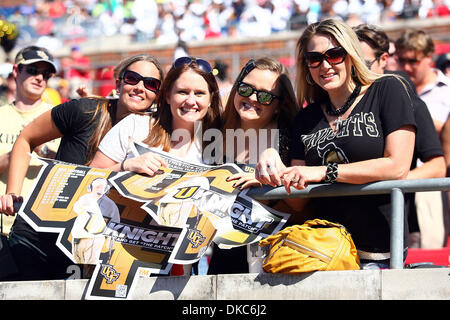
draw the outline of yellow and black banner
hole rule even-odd
[[[260,240],[280,230],[290,215],[275,211],[246,196],[244,192],[234,188],[225,178],[243,171],[236,164],[226,164],[218,166],[206,166],[189,163],[161,151],[139,146],[139,153],[156,152],[165,158],[169,164],[168,168],[163,168],[152,177],[131,172],[117,172],[39,158],[44,163],[34,188],[18,212],[38,232],[53,232],[59,235],[56,245],[77,264],[96,265],[85,295],[85,299],[128,299],[136,277],[148,277],[155,274],[169,274],[172,264],[191,264],[199,261],[213,241],[224,248],[246,245]]]

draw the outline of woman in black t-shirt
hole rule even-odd
[[[43,114],[30,123],[21,133],[18,137],[11,153],[10,167],[6,194],[0,197],[0,213],[14,215],[13,202],[18,200],[30,159],[29,152],[37,146],[54,139],[62,138],[55,159],[75,164],[88,165],[96,151],[98,144],[109,129],[128,114],[146,112],[153,104],[164,76],[160,63],[152,55],[140,54],[122,60],[115,68],[116,89],[119,94],[118,99],[112,99],[99,97],[74,100],[64,103]],[[38,233],[19,215],[15,220],[9,236],[10,246],[19,268],[20,273],[14,277],[19,280],[62,279],[67,277],[67,268],[72,262],[55,246],[57,234],[51,233]]]
[[[291,167],[285,168],[270,149],[256,167],[256,177],[260,182],[275,185],[284,185],[288,193],[291,187],[304,190],[308,183],[319,182],[361,184],[382,180],[404,179],[409,171],[414,147],[415,123],[411,101],[401,78],[391,75],[378,75],[368,70],[361,53],[357,36],[349,26],[339,20],[329,19],[308,26],[297,43],[297,98],[300,103],[306,102],[307,106],[298,114],[294,124]],[[310,202],[317,217],[340,223],[349,230],[357,247],[363,268],[369,265],[388,267],[390,255],[390,195],[365,196],[311,198]],[[289,201],[305,201],[301,199],[289,199]],[[405,250],[408,240],[405,236]]]

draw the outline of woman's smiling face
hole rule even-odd
[[[254,92],[248,97],[242,97],[236,92],[234,99],[234,106],[241,120],[241,125],[245,126],[248,124],[255,128],[263,128],[267,125],[274,119],[274,115],[278,109],[279,99],[276,98],[272,100],[271,104],[267,105],[262,104],[257,101],[256,92]],[[277,73],[269,70],[263,70],[255,68],[241,81],[254,89],[266,91],[278,96],[279,94],[277,86],[277,80],[279,76]]]
[[[191,69],[186,70],[188,71],[183,72],[173,84],[166,101],[170,106],[171,111],[173,118],[172,129],[182,128],[191,129],[196,121],[201,121],[205,116],[211,103],[211,94],[209,90],[208,84],[204,78],[199,74]]]
[[[325,59],[322,62],[318,68],[309,68],[309,71],[314,82],[328,92],[336,91],[347,87],[347,82],[351,80],[351,67],[350,58],[348,54],[343,63],[331,64]],[[316,52],[323,53],[332,48],[338,47],[339,45],[336,41],[328,36],[320,34],[317,34],[312,37],[307,46],[307,52]]]
[[[120,94],[119,99],[119,103],[123,105],[129,112],[145,112],[153,104],[156,97],[156,93],[145,88],[142,80],[135,85],[126,84],[123,80],[119,80],[117,88]],[[152,77],[160,80],[160,74],[158,69],[152,62],[146,61],[137,61],[128,66],[126,70],[129,70],[137,73],[143,77]]]

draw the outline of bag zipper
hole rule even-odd
[[[331,262],[331,258],[325,254],[309,248],[298,243],[288,239],[284,239],[284,240],[290,248],[291,246],[295,247],[292,249],[296,249],[301,252],[315,257],[327,263]]]

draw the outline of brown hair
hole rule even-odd
[[[402,33],[400,37],[396,40],[395,45],[397,51],[410,50],[423,53],[426,56],[431,56],[434,52],[434,44],[432,38],[425,32],[421,30],[408,29]]]
[[[171,148],[171,135],[173,131],[172,124],[173,117],[170,106],[166,101],[174,84],[181,74],[189,70],[192,70],[203,77],[207,83],[209,91],[211,95],[211,104],[205,116],[202,120],[202,135],[207,130],[211,128],[220,128],[220,112],[222,105],[218,85],[215,76],[210,72],[206,72],[199,68],[194,59],[190,64],[184,64],[176,68],[173,65],[168,72],[162,84],[157,100],[157,109],[150,120],[150,131],[148,136],[143,142],[152,147],[162,146],[164,151],[169,151]],[[203,146],[205,148],[205,141]]]
[[[358,37],[359,40],[364,42],[368,44],[374,51],[377,59],[384,53],[389,53],[389,39],[386,33],[382,30],[374,25],[360,24],[360,25],[353,27],[353,29]]]

